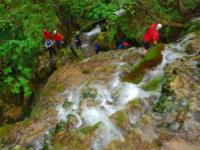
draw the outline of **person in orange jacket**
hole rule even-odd
[[[145,50],[144,48],[144,54],[146,54],[149,48],[152,47],[153,44],[157,44],[159,41],[159,31],[162,27],[162,24],[158,23],[152,23],[149,28],[146,32],[143,37],[144,46]]]
[[[54,35],[53,37],[55,42],[58,49],[60,49],[63,43],[63,36],[60,34],[62,33],[60,33],[55,30],[53,31]]]

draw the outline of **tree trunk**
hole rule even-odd
[[[179,10],[179,11],[182,15],[183,16],[184,16],[186,11],[185,12],[185,8],[183,4],[182,0],[177,0],[176,2],[178,6]]]
[[[69,29],[70,29],[70,25],[69,27],[70,23],[67,21],[66,21],[65,17],[62,12],[62,9],[60,4],[60,0],[55,0],[55,2],[56,12],[61,24],[61,25],[60,27],[63,32],[64,36],[64,44],[65,46],[68,45],[72,44],[69,42],[71,41],[70,38],[71,37]],[[75,58],[76,57],[78,56],[75,51],[74,52],[71,48],[73,55],[74,53]]]

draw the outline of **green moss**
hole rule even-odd
[[[11,133],[14,126],[15,125],[8,124],[6,125],[5,125],[1,127],[0,128],[0,139]]]
[[[24,127],[28,127],[32,122],[33,121],[29,118],[24,120],[23,119],[22,124]]]
[[[83,68],[82,73],[85,74],[89,74],[90,72],[88,68]]]
[[[158,76],[152,79],[152,80],[148,82],[143,85],[142,84],[142,89],[144,89],[146,91],[153,91],[158,89],[163,82],[164,84],[165,79],[164,76]]]
[[[123,77],[123,81],[131,82],[133,83],[137,83],[141,81],[142,80],[146,70],[149,68],[150,68],[157,65],[158,64],[162,61],[162,56],[161,51],[164,50],[164,46],[163,44],[159,44],[157,45],[156,46],[156,47],[151,48],[145,56],[138,64],[134,65],[131,72],[127,75]]]
[[[72,150],[86,150],[90,146],[92,141],[93,141],[95,134],[96,129],[100,127],[101,123],[102,122],[99,122],[92,126],[88,126],[80,129],[68,131],[69,130],[64,131],[64,132],[62,131],[54,135],[54,137],[52,139],[53,150],[74,149]]]
[[[72,105],[72,102],[66,101],[65,101],[63,105],[64,108],[67,109]]]
[[[103,149],[106,150],[125,150],[123,149],[130,150],[157,150],[159,149],[157,145],[157,144],[152,141],[152,142],[142,139],[142,137],[138,132],[136,128],[131,128],[129,132],[125,135],[124,134],[124,139],[123,141],[117,140],[112,141],[109,145],[105,146],[107,147]]]
[[[154,112],[163,113],[171,112],[173,108],[175,100],[171,99],[173,98],[167,97],[161,97],[158,102],[154,104],[153,109]]]
[[[126,125],[127,118],[125,112],[121,112],[123,111],[119,112],[118,113],[118,114],[116,118],[117,122],[118,125],[122,127],[124,126],[125,123]]]
[[[13,148],[10,149],[12,150],[31,150],[31,148],[28,148],[22,147],[18,145]]]
[[[53,150],[63,150],[63,146],[64,148],[63,144],[58,143],[54,143],[53,146]]]
[[[66,123],[64,122],[62,122],[58,124],[55,129],[55,133],[57,133],[61,131],[64,131]]]
[[[92,132],[101,126],[101,122],[100,122],[96,123],[96,124],[92,126],[88,126],[80,129],[80,133],[85,135],[88,134],[92,133]]]
[[[116,125],[124,129],[126,128],[129,121],[128,117],[126,113],[126,111],[119,111],[117,112],[111,116],[111,118]]]
[[[94,99],[97,95],[97,90],[95,88],[87,87],[87,86],[81,90],[82,95],[81,96],[82,99],[89,98],[90,98]]]
[[[60,83],[55,85],[55,90],[59,91],[60,92],[64,91],[65,89],[64,85]]]
[[[48,93],[50,92],[46,90],[47,91],[42,91],[41,94],[41,96],[46,97],[47,97],[51,94]]]
[[[135,99],[137,100],[130,101],[128,104],[128,111],[137,110],[141,110],[142,109],[140,99]]]

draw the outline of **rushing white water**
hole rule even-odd
[[[82,46],[81,46],[83,54],[85,58],[95,55],[95,43],[93,42],[96,38],[101,32],[101,28],[100,25],[96,25],[96,27],[91,30],[91,31],[83,33],[82,36],[83,34],[82,38],[83,36],[82,41]]]
[[[67,121],[68,115],[73,115],[77,118],[77,122],[76,128],[83,126],[94,125],[99,122],[103,123],[102,124],[99,133],[91,148],[95,150],[101,150],[105,145],[109,144],[112,140],[116,139],[123,140],[123,135],[121,132],[110,119],[110,116],[120,110],[124,109],[129,101],[132,101],[138,98],[143,99],[148,97],[152,95],[157,95],[153,92],[145,92],[137,85],[120,81],[119,74],[120,76],[120,68],[126,63],[119,63],[117,68],[117,72],[113,76],[113,80],[108,83],[107,85],[103,85],[99,83],[84,84],[80,86],[77,90],[70,91],[66,91],[62,94],[68,102],[72,102],[71,106],[66,109],[60,104],[57,108],[58,112],[58,116],[61,121]],[[92,93],[91,91],[95,91],[93,97],[92,95],[92,100],[96,102],[94,106],[87,106],[87,102],[83,104],[84,98],[84,92],[86,88],[86,94],[89,94],[90,97]]]
[[[88,38],[86,39],[90,39],[90,40],[97,36],[101,31],[101,29],[100,25],[97,25],[96,27],[89,32],[84,33],[84,35]]]
[[[125,14],[126,10],[125,9],[121,9],[119,10],[114,12],[115,15],[118,16],[123,16],[121,15]]]
[[[123,135],[121,131],[110,119],[111,116],[118,111],[125,109],[128,103],[139,98],[143,102],[148,110],[148,105],[146,101],[147,98],[152,96],[159,97],[160,93],[156,91],[147,92],[141,89],[141,85],[151,80],[157,76],[164,76],[164,67],[168,64],[181,57],[183,53],[182,52],[187,45],[193,37],[193,35],[189,35],[188,37],[184,37],[180,42],[172,45],[166,45],[163,54],[163,58],[162,63],[147,73],[139,84],[134,84],[120,81],[120,76],[119,78],[121,67],[127,64],[122,62],[117,64],[116,72],[113,76],[113,80],[112,80],[106,84],[101,84],[103,83],[97,81],[93,83],[85,83],[75,89],[71,91],[64,91],[61,95],[65,97],[66,101],[71,103],[70,107],[64,108],[63,104],[57,107],[58,114],[58,118],[62,121],[67,121],[68,115],[73,115],[77,120],[76,128],[92,125],[101,122],[101,126],[98,130],[98,135],[91,146],[91,150],[101,150],[108,144],[113,140],[117,139],[119,140],[123,140]],[[136,112],[128,116],[132,125],[139,121],[140,117],[142,116],[142,112]],[[89,33],[92,34],[93,32]]]
[[[140,86],[148,81],[154,77],[159,76],[163,76],[164,74],[164,68],[167,64],[171,63],[178,58],[181,57],[181,53],[177,52],[178,51],[174,51],[168,46],[170,45],[166,45],[165,48],[165,49],[162,54],[163,58],[163,59],[160,65],[159,65],[154,69],[150,71],[144,76],[143,81],[139,84]],[[173,48],[177,50],[179,50],[179,46],[174,46]]]

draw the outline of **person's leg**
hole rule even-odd
[[[80,50],[81,48],[81,43],[78,43],[78,46]]]
[[[144,42],[144,55],[146,55],[148,51],[149,47],[150,49],[150,44],[146,42]]]
[[[49,55],[52,59],[53,54],[50,46],[48,49],[49,53]]]
[[[52,47],[51,48],[53,54],[54,52],[55,56],[57,54],[55,49]]]
[[[100,49],[98,47],[97,51],[97,55],[99,53]]]
[[[99,53],[99,49],[97,47],[96,52],[97,55]]]
[[[61,43],[62,42],[58,41],[56,43],[57,48],[60,49],[61,47]]]
[[[77,41],[76,44],[76,49],[79,49],[79,45]]]

